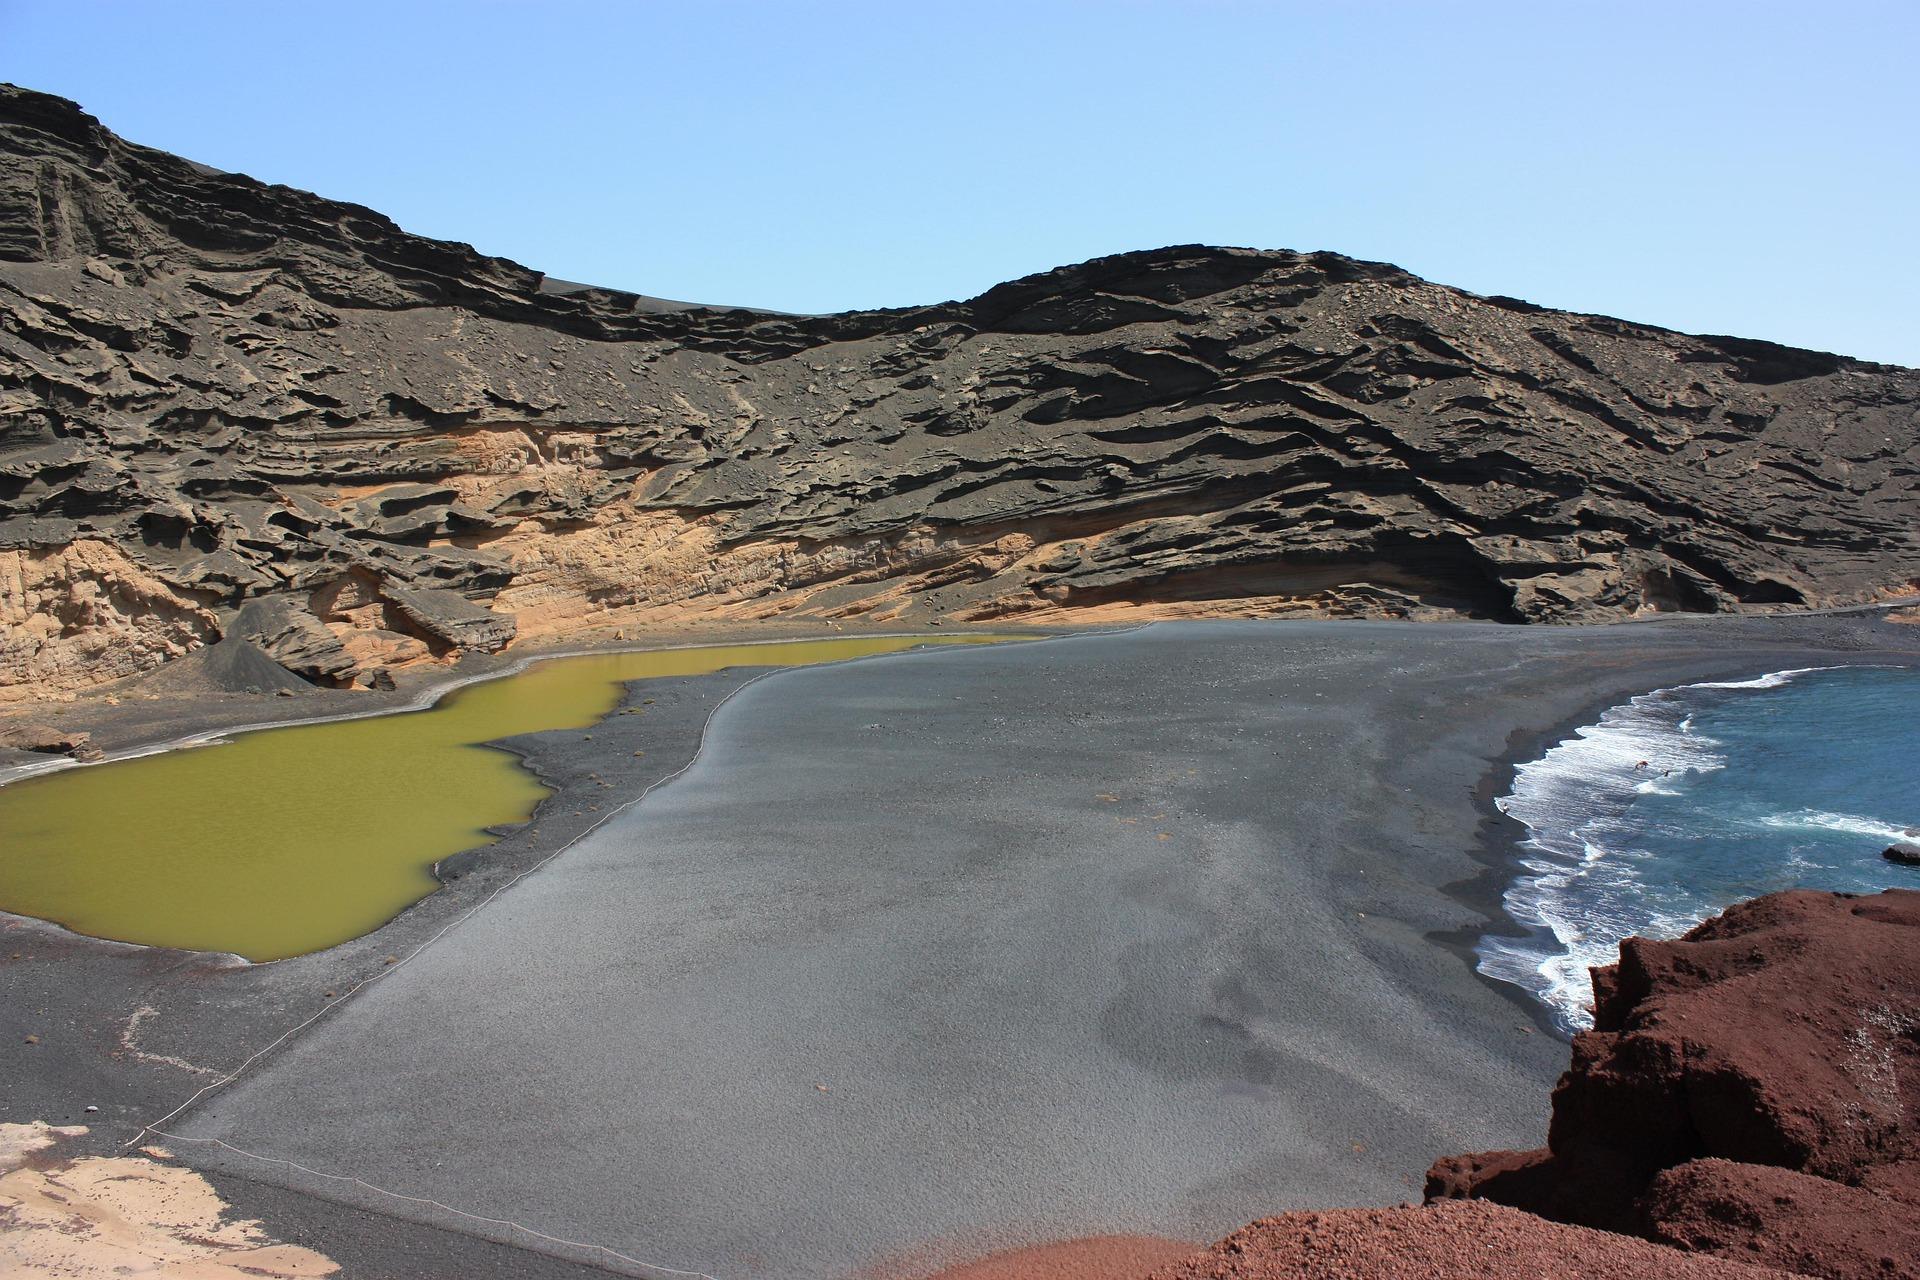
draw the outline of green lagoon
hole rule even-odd
[[[127,942],[231,953],[259,962],[316,951],[370,932],[439,886],[430,869],[441,858],[493,842],[486,828],[525,820],[549,792],[510,754],[483,743],[522,733],[591,726],[618,705],[625,681],[703,674],[737,666],[797,666],[893,652],[924,644],[981,642],[991,636],[857,638],[587,655],[543,660],[516,674],[460,687],[426,710],[248,732],[226,742],[31,777],[0,788],[0,909],[56,922],[79,933]],[[629,758],[606,761],[606,776],[639,763]]]

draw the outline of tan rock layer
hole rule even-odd
[[[35,700],[50,691],[80,688],[144,671],[218,637],[221,628],[204,595],[162,580],[110,542],[83,538],[57,547],[0,550],[0,673],[0,704]]]

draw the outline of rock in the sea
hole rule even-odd
[[[1883,849],[1883,857],[1887,860],[1907,865],[1920,865],[1920,842],[1902,840],[1896,842]]]
[[[1548,1148],[1531,1152],[1499,1152],[1442,1159],[1428,1174],[1428,1198],[1481,1196],[1564,1221],[1631,1233],[1823,1277],[1920,1277],[1920,1255],[1912,1225],[1920,1216],[1920,891],[1889,890],[1873,897],[1793,891],[1742,903],[1670,943],[1628,938],[1617,965],[1594,970],[1595,1028],[1575,1038],[1572,1064],[1555,1089]]]
[[[1469,294],[1341,255],[1179,246],[1102,258],[1014,281],[965,302],[814,317],[704,308],[556,282],[467,246],[413,237],[374,211],[204,168],[119,139],[71,102],[0,86],[0,387],[13,388],[0,432],[0,702],[27,701],[148,669],[233,634],[308,680],[348,686],[366,670],[582,628],[770,618],[1053,622],[1321,614],[1578,622],[1661,610],[1730,611],[1845,604],[1908,594],[1920,568],[1912,527],[1920,373],[1744,339],[1695,335]]]

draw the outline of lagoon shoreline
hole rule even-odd
[[[1361,855],[1352,849],[1328,860],[1322,913],[1361,912],[1380,923],[1385,939],[1353,939],[1354,956],[1410,956],[1433,991],[1482,1011],[1474,1017],[1508,1024],[1489,1049],[1512,1058],[1515,1083],[1497,1103],[1517,1141],[1546,1116],[1546,1088],[1565,1057],[1530,998],[1474,972],[1470,948],[1482,929],[1503,919],[1501,897],[1517,864],[1518,825],[1491,807],[1518,767],[1624,698],[1665,685],[1773,670],[1802,659],[1920,662],[1920,628],[1883,623],[1871,614],[1797,618],[1689,618],[1591,628],[1458,627],[1454,624],[1303,623],[1217,624],[1270,629],[1278,645],[1306,635],[1357,674],[1346,709],[1373,732],[1418,742],[1437,692],[1452,682],[1460,695],[1434,748],[1384,762],[1380,779],[1407,799],[1352,820],[1365,865],[1339,865]],[[694,758],[717,705],[752,675],[736,672],[646,685],[655,703],[648,717],[607,716],[590,746],[554,733],[505,742],[554,791],[527,824],[448,870],[460,877],[369,936],[313,956],[246,968],[208,956],[101,944],[15,918],[4,923],[0,969],[7,996],[0,1022],[0,1063],[13,1078],[0,1119],[75,1123],[82,1105],[100,1104],[89,1141],[110,1149],[286,1031],[420,945],[519,873],[571,844],[599,811],[626,803]],[[364,1275],[404,1274],[395,1261],[424,1240],[471,1239],[459,1225],[278,1171],[183,1150],[241,1210],[312,1224],[313,1244],[335,1230],[357,1242],[335,1255]],[[473,1241],[469,1274],[575,1274],[569,1261]],[[323,1057],[338,1016],[330,1013],[252,1069],[270,1091],[274,1066],[294,1046]],[[1263,1211],[1294,1207],[1323,1168],[1267,1179]],[[1172,678],[1138,694],[1169,718],[1200,714]],[[647,766],[604,787],[588,778],[613,755],[647,750]],[[786,706],[798,669],[756,686],[755,707]],[[1377,1154],[1380,1168],[1421,1168],[1420,1152],[1395,1148]],[[1469,661],[1423,657],[1465,644],[1479,657]],[[377,1215],[346,1231],[341,1218],[362,1209]],[[1499,665],[1500,680],[1476,689],[1474,675]],[[1323,698],[1307,700],[1300,713],[1326,718]],[[552,981],[579,970],[556,959]],[[38,1029],[41,1043],[23,1050],[22,1037]],[[1388,886],[1365,889],[1365,871]],[[708,764],[728,767],[725,750]]]
[[[630,636],[625,628],[564,639],[556,637],[494,653],[466,652],[450,663],[421,663],[397,669],[392,690],[312,686],[289,676],[289,693],[237,688],[235,675],[205,672],[220,645],[200,650],[145,673],[100,686],[59,702],[0,704],[0,731],[40,724],[89,735],[89,745],[103,753],[102,763],[219,742],[228,735],[429,710],[446,696],[470,684],[510,677],[539,662],[572,657],[679,649],[846,639],[923,636],[932,641],[955,635],[990,635],[1029,638],[1124,628],[957,624],[936,630],[891,628],[871,623],[822,627],[818,624],[772,623],[754,625],[693,626]],[[66,755],[27,750],[0,742],[0,785],[83,763]]]
[[[0,789],[0,828],[17,832],[8,862],[0,863],[0,907],[63,924],[81,934],[177,949],[236,953],[256,963],[320,952],[369,933],[445,882],[434,870],[490,843],[490,833],[523,825],[548,793],[531,771],[487,743],[563,730],[591,734],[631,683],[741,668],[813,665],[920,647],[1011,640],[1002,636],[906,635],[556,654],[435,688],[400,712],[343,716],[219,734],[17,781]],[[633,770],[637,757],[605,761],[608,775]]]

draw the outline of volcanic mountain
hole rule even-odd
[[[761,619],[1067,622],[1198,616],[1346,615],[1548,622],[1869,602],[1910,591],[1920,577],[1920,372],[1743,339],[1696,336],[1447,289],[1390,266],[1337,256],[1185,246],[1097,259],[1000,286],[964,303],[818,316],[695,307],[561,282],[465,246],[412,236],[373,211],[202,166],[119,139],[67,100],[0,87],[0,701],[58,697],[233,637],[321,684],[371,683],[387,668],[599,627]]]

